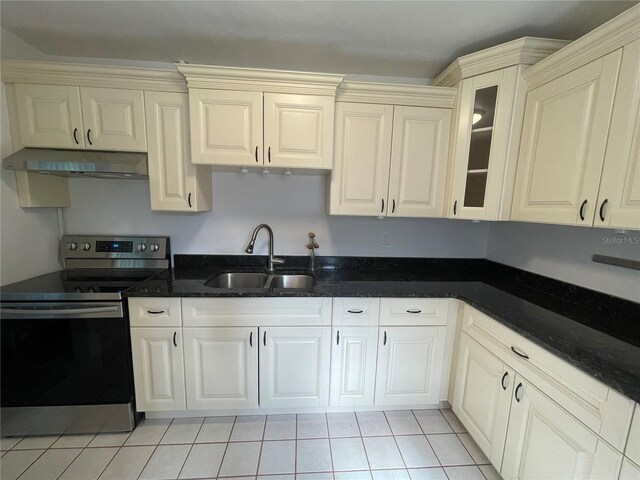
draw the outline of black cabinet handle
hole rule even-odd
[[[87,139],[90,145],[93,145],[93,142],[92,144],[90,133],[91,135],[91,129],[88,129],[87,134]]]
[[[502,377],[501,381],[501,385],[504,391],[507,387],[505,386],[504,381],[508,376],[508,372],[505,372]]]
[[[604,211],[605,207],[608,202],[608,199],[605,199],[602,203],[599,210],[599,215],[602,222],[606,221],[605,220]]]
[[[250,340],[249,338],[250,347],[254,346],[252,344],[252,338],[253,332],[250,332]]]
[[[179,346],[177,344],[176,338],[177,336],[177,332],[174,332],[173,337],[173,343],[175,347]]]
[[[527,359],[529,359],[529,357],[527,354],[513,346],[511,346],[511,350],[516,354],[521,357]]]
[[[147,310],[147,313],[151,315],[157,315],[165,313],[165,310],[161,310],[155,311]]]
[[[393,199],[392,202],[392,213],[396,212],[395,211],[395,199]]]
[[[384,211],[384,199],[382,199],[381,213],[385,212]]]
[[[384,331],[383,346],[386,345],[387,341],[387,335],[386,331]]]
[[[350,309],[349,308],[348,313],[355,314],[362,314],[363,312],[363,310],[355,309]]]
[[[337,334],[337,340],[336,345],[339,345],[340,336],[339,331],[338,329]]]
[[[587,199],[585,199],[581,205],[580,207],[579,214],[581,221],[583,221],[585,220],[584,209],[587,203]]]
[[[453,210],[454,215],[458,214],[457,213],[457,202],[458,204],[457,199],[454,203]]]
[[[255,149],[255,160],[257,164],[258,162],[258,146],[256,146]]]
[[[263,335],[263,343],[266,348],[266,338],[267,332],[265,331]]]
[[[521,400],[522,399],[518,397],[518,394],[523,385],[522,383],[519,383],[517,387],[516,388],[514,395],[517,402],[520,402]]]
[[[192,205],[191,200],[192,193],[189,193],[188,196],[188,205],[191,209]]]
[[[421,310],[419,309],[407,309],[406,312],[412,314],[417,314],[421,313]]]
[[[79,143],[79,142],[77,138],[77,133],[78,129],[76,127],[73,132],[73,138],[77,146]]]
[[[271,163],[271,147],[268,147],[268,163]]]

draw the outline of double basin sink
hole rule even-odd
[[[207,280],[203,285],[213,288],[240,289],[270,289],[274,288],[295,289],[304,289],[313,287],[315,283],[314,277],[307,274],[269,274],[257,272],[229,272],[215,275]]]

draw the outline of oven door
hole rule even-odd
[[[112,404],[130,402],[133,398],[133,386],[130,343],[127,320],[122,302],[101,302],[45,303],[36,302],[32,303],[4,303],[0,305],[1,369],[1,407],[25,407]]]

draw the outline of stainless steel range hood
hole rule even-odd
[[[3,159],[3,168],[62,176],[109,178],[146,179],[148,175],[147,154],[136,152],[122,152],[33,148],[25,148]]]

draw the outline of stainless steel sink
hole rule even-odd
[[[242,289],[245,288],[263,288],[268,278],[266,274],[254,272],[232,272],[228,273],[223,273],[209,278],[204,284],[205,286],[213,288]]]
[[[254,272],[229,272],[216,275],[205,281],[204,285],[213,288],[240,289],[261,288],[280,288],[299,289],[310,288],[314,286],[315,280],[313,276],[304,274],[278,274],[268,275],[264,273]]]
[[[278,274],[269,276],[267,287],[270,288],[285,288],[304,289],[313,287],[315,283],[314,277],[310,275],[300,274]]]

